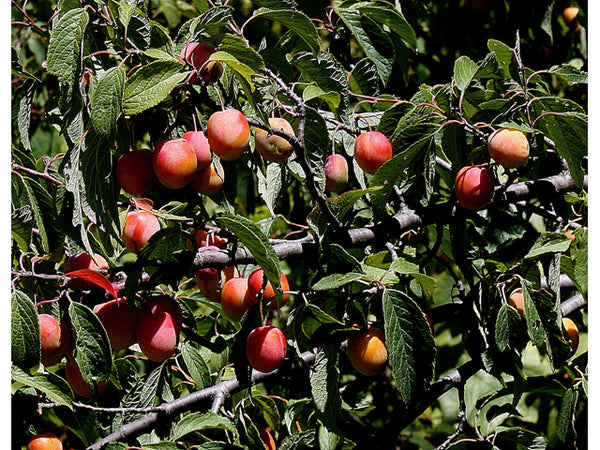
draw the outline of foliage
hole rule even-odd
[[[180,0],[36,1],[12,2],[12,298],[11,302],[13,447],[24,446],[30,436],[46,430],[62,436],[65,448],[260,448],[260,429],[269,427],[280,449],[325,448],[470,448],[476,441],[484,448],[587,448],[587,49],[585,5],[570,26],[562,17],[565,2],[478,0],[456,2],[244,0],[240,1]],[[260,127],[289,140],[295,151],[284,163],[267,163],[253,145],[236,161],[218,161],[225,173],[223,189],[211,197],[198,194],[191,185],[175,191],[158,183],[140,199],[121,190],[114,173],[118,158],[127,151],[155,147],[161,140],[179,138],[188,130],[205,130],[210,114],[227,106],[242,110],[254,131]],[[117,296],[138,307],[158,293],[176,298],[183,312],[183,327],[177,352],[163,364],[146,360],[138,345],[111,350],[106,329],[92,308]],[[226,319],[220,305],[204,297],[196,287],[196,270],[232,266],[245,275],[260,265],[281,301],[280,270],[290,279],[290,301],[272,311],[260,302],[249,309],[240,323]],[[36,315],[44,311],[73,326],[75,347],[71,353],[90,386],[110,380],[107,389],[82,399],[65,379],[65,359],[47,368],[40,364],[40,334]],[[283,366],[272,373],[251,372],[243,351],[249,331],[267,321],[285,331],[289,349]],[[348,362],[345,341],[368,325],[384,330],[390,360],[384,372],[374,377],[361,376]],[[493,201],[483,210],[469,211],[457,204],[453,181],[461,166],[488,163],[497,182]],[[486,149],[487,136],[502,126],[526,132],[532,149],[529,161],[518,169],[505,169],[491,161]],[[373,175],[365,174],[353,159],[355,138],[372,128],[388,136],[394,155]],[[163,226],[137,255],[126,250],[120,236],[127,211],[151,208]],[[179,57],[186,42],[206,42],[217,50],[210,58],[224,66],[219,82],[190,84],[194,70]],[[335,152],[349,161],[349,185],[340,195],[325,191],[325,158]],[[83,251],[103,255],[110,267],[98,273],[68,273],[67,257]],[[228,240],[225,250],[199,253],[190,244],[198,227]],[[574,318],[581,333],[579,349],[571,356],[562,316]],[[520,286],[526,299],[524,320],[507,301],[510,293]],[[270,116],[286,117],[296,131],[294,137],[266,125]],[[68,279],[77,276],[97,285],[83,292],[69,288]]]

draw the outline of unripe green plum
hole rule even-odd
[[[221,77],[223,70],[222,64],[218,61],[207,61],[215,51],[213,48],[205,44],[201,44],[196,42],[192,42],[185,45],[181,51],[180,58],[194,68],[195,70],[200,72],[200,76],[203,81],[207,83],[211,83],[215,82]],[[199,83],[196,73],[193,73],[187,81],[193,84],[199,84]]]
[[[153,153],[153,165],[154,171],[159,181],[165,186],[171,189],[178,189],[182,188],[191,182],[197,170],[197,158],[195,148],[185,139],[182,138],[178,139],[166,140],[159,143]]]
[[[34,436],[30,438],[27,445],[26,450],[63,450],[63,446],[62,443],[56,435],[52,433],[42,433]]]
[[[518,130],[509,128],[503,128],[494,132],[489,138],[487,144],[487,148],[490,155],[493,160],[505,168],[511,169],[519,167],[525,163],[529,157],[530,148],[529,143],[525,134]]]
[[[565,317],[561,320],[563,321],[563,325],[565,329],[570,340],[571,348],[571,356],[575,354],[578,348],[579,342],[579,331],[577,326],[573,320]]]
[[[282,137],[275,135],[271,135],[264,129],[257,128],[255,134],[255,147],[259,154],[267,161],[272,162],[280,163],[288,159],[293,152],[294,149],[291,143]],[[287,134],[295,136],[294,130],[289,122],[283,118],[268,118],[270,128],[288,133]]]
[[[142,315],[138,323],[136,333],[136,338],[141,350],[148,359],[157,362],[162,362],[168,359],[175,353],[179,340],[179,334],[181,327],[173,317],[169,313],[162,311],[158,311],[154,313]]]
[[[105,258],[95,252],[92,257],[88,252],[82,252],[68,258],[64,268],[66,272],[68,272],[85,269],[97,271],[108,269],[108,263]],[[86,290],[98,287],[93,283],[83,279],[74,278],[74,279],[69,280],[68,285],[72,290]]]
[[[71,328],[67,322],[63,320],[60,324],[60,342],[58,348],[51,350],[45,349],[42,344],[41,357],[41,362],[46,367],[52,366],[62,360],[69,352],[73,347],[72,333]]]
[[[240,321],[244,314],[254,303],[253,299],[248,294],[248,279],[244,277],[235,277],[228,280],[222,287],[220,300],[221,306],[226,317],[233,321]]]
[[[127,249],[136,254],[148,241],[153,234],[160,230],[160,224],[156,216],[150,211],[143,210],[128,213],[122,233],[122,239]]]
[[[91,395],[88,383],[84,380],[79,367],[74,360],[69,360],[65,366],[65,372],[67,381],[72,390],[77,394],[88,399]],[[105,390],[108,384],[108,381],[97,384],[97,393],[100,394]]]
[[[493,196],[494,192],[494,178],[490,170],[483,166],[468,166],[460,169],[456,177],[455,188],[456,195],[459,202],[464,208],[475,210],[483,208],[489,203]]]
[[[373,376],[379,373],[387,364],[388,354],[385,344],[385,340],[383,332],[376,328],[372,327],[350,338],[348,342],[348,353],[349,359],[353,367],[360,373],[367,376]]]
[[[251,367],[260,372],[270,372],[280,367],[285,357],[287,349],[287,344],[286,339],[283,333],[280,329],[273,326],[265,326],[254,329],[249,333],[246,344],[246,353],[247,359]]]
[[[248,276],[248,296],[252,299],[254,303],[261,299],[259,295],[264,284],[265,286],[262,298],[263,299],[274,299],[271,305],[270,309],[273,310],[277,308],[277,301],[275,297],[275,292],[271,284],[267,279],[262,268],[257,268]],[[280,275],[281,281],[281,288],[283,291],[283,299],[281,306],[287,302],[289,298],[289,283],[285,274],[282,271]]]
[[[393,153],[391,144],[387,137],[382,133],[377,131],[369,131],[361,134],[355,142],[355,151],[354,158],[363,171],[369,174],[373,174],[387,161],[392,158]]]
[[[238,109],[228,109],[221,111],[217,111],[210,116],[207,126],[207,136],[211,150],[222,159],[226,161],[232,161],[241,157],[248,147],[250,136],[250,130],[248,122],[244,115]]]
[[[222,167],[220,166],[218,172],[214,164],[210,164],[209,167],[196,173],[192,181],[193,186],[199,194],[211,196],[220,191],[224,182],[224,172]]]
[[[334,154],[327,157],[324,169],[326,180],[326,189],[332,192],[339,193],[343,192],[348,182],[348,164],[345,158],[339,154]]]
[[[182,138],[186,140],[191,144],[195,151],[197,160],[197,166],[196,170],[201,171],[207,168],[211,165],[212,161],[212,153],[209,145],[208,140],[202,131],[189,131],[184,134]]]
[[[136,331],[137,323],[141,316],[140,311],[137,307],[128,305],[126,298],[120,298],[95,306],[94,310],[107,332],[112,349],[124,349],[128,348],[136,342]]]
[[[140,149],[142,150],[130,151],[123,154],[116,163],[116,174],[117,180],[122,189],[131,195],[138,196],[146,193],[155,185],[156,177],[152,161],[153,152],[147,149]]]
[[[46,351],[49,352],[55,351],[60,347],[61,335],[61,329],[59,324],[55,317],[49,314],[39,314],[38,317],[42,352]]]

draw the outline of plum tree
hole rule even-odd
[[[108,263],[104,257],[96,253],[92,255],[86,252],[80,252],[80,253],[70,256],[67,260],[64,266],[65,271],[67,272],[85,269],[96,271],[107,269],[109,267]],[[86,280],[74,278],[70,280],[68,284],[71,289],[78,290],[82,290],[95,288],[96,285]]]
[[[275,298],[275,291],[270,281],[266,277],[262,268],[257,268],[249,275],[247,284],[248,288],[247,294],[253,301],[253,303],[262,299],[274,299],[271,305],[271,310],[276,309],[277,307],[277,301]],[[289,282],[285,274],[282,272],[280,273],[281,287],[283,294],[283,299],[280,307],[287,302],[289,298]]]
[[[246,353],[247,359],[251,367],[260,372],[270,372],[280,367],[285,357],[287,350],[287,342],[284,334],[279,328],[272,326],[262,326],[251,331],[248,336],[246,343]]]
[[[152,162],[153,152],[148,149],[140,149],[142,150],[129,151],[120,156],[116,165],[116,177],[119,184],[124,191],[132,195],[137,196],[147,193],[154,185],[156,180],[156,176]]]
[[[367,376],[373,376],[377,374],[387,365],[388,353],[383,332],[379,328],[371,327],[348,339],[348,354],[349,360],[354,368],[360,373]]]
[[[492,133],[489,138],[487,144],[488,151],[493,160],[505,168],[513,169],[521,166],[529,159],[530,147],[526,135],[519,130],[508,128],[501,128]]]
[[[326,180],[326,189],[330,191],[330,192],[339,193],[343,192],[348,182],[348,164],[343,155],[338,154],[328,155],[324,168]]]
[[[566,331],[570,341],[571,347],[571,355],[575,354],[578,348],[579,344],[579,330],[575,322],[571,319],[565,316],[562,320],[564,328]]]
[[[198,193],[210,196],[214,195],[221,190],[224,182],[224,173],[223,169],[220,165],[218,171],[214,164],[211,163],[209,167],[196,173],[191,183]]]
[[[40,433],[30,438],[27,444],[26,450],[62,450],[63,448],[62,442],[60,440],[55,434],[51,433]]]
[[[186,139],[181,138],[161,141],[154,150],[152,159],[154,171],[159,181],[165,186],[171,189],[178,189],[182,188],[191,182],[197,170],[197,157],[195,149]]]
[[[250,136],[250,130],[248,122],[246,118],[239,110],[231,108],[213,113],[208,120],[207,129],[207,137],[211,150],[222,159],[226,161],[233,161],[239,158],[248,148]]]
[[[273,135],[261,128],[257,128],[255,132],[255,147],[259,154],[267,161],[272,162],[280,163],[288,159],[293,152],[293,145],[287,140],[281,136]],[[295,137],[294,131],[291,125],[286,119],[278,117],[273,117],[268,119],[269,126],[274,129],[284,132]]]
[[[107,332],[111,345],[112,349],[125,349],[136,343],[136,331],[137,323],[140,318],[140,311],[137,307],[129,305],[125,298],[120,298],[101,304],[95,306],[93,311],[97,314]]]
[[[136,253],[144,246],[153,234],[160,230],[160,224],[156,216],[150,211],[143,210],[141,211],[135,211],[127,214],[122,234],[122,239],[125,246],[129,251]]]
[[[369,131],[361,134],[356,140],[354,150],[354,157],[360,168],[365,172],[369,174],[373,174],[387,161],[392,158],[393,153],[391,144],[387,137],[382,133],[378,131]]]
[[[167,312],[158,310],[158,311],[143,314],[138,322],[136,330],[136,339],[143,353],[149,359],[156,362],[163,362],[172,356],[175,352],[179,342],[179,335],[181,326],[173,316]]]
[[[180,55],[180,59],[187,63],[195,69],[200,74],[200,78],[206,83],[214,83],[221,77],[223,70],[222,64],[218,61],[209,61],[210,56],[216,51],[207,44],[195,42],[190,42],[183,47]],[[193,72],[188,79],[188,82],[195,84],[199,83],[196,72]]]
[[[202,131],[188,131],[181,137],[186,140],[187,140],[194,149],[196,154],[197,162],[196,170],[201,171],[209,167],[212,162],[212,153],[207,139],[205,135]]]
[[[495,183],[494,178],[490,170],[484,166],[467,166],[460,169],[456,176],[455,185],[455,190],[456,196],[460,204],[465,208],[475,210],[484,208],[489,203],[493,196]]]
[[[222,287],[220,299],[221,306],[226,317],[233,321],[240,321],[244,314],[255,302],[253,298],[248,295],[248,278],[244,277],[235,277],[228,280]]]

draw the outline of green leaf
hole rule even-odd
[[[456,85],[459,90],[464,91],[469,85],[473,79],[479,68],[480,67],[467,56],[461,56],[455,61],[454,70],[454,78]]]
[[[576,187],[583,188],[584,182],[584,172],[582,166],[583,157],[587,155],[588,149],[588,143],[587,139],[588,129],[588,122],[587,115],[579,113],[550,113],[536,118],[539,129],[547,136],[554,141],[556,150],[567,162]]]
[[[253,0],[252,3],[260,7],[271,9],[297,9],[298,6],[295,0]]]
[[[184,65],[176,61],[158,60],[136,70],[132,76],[126,81],[124,91],[123,108],[125,115],[134,115],[139,113],[158,104],[168,96],[176,85],[184,79],[188,73],[184,71]]]
[[[48,46],[47,61],[47,68],[48,72],[58,77],[59,81],[72,85],[75,83],[75,76],[79,67],[80,57],[84,32],[87,26],[89,18],[88,14],[83,8],[76,8],[68,11],[60,17],[56,26],[52,29]]]
[[[575,415],[575,409],[577,405],[578,393],[572,386],[564,393],[562,400],[559,413],[557,419],[557,436],[560,442],[565,443],[570,437],[572,435],[571,430],[574,429]]]
[[[13,380],[36,389],[48,396],[49,399],[73,410],[72,401],[75,399],[73,393],[67,382],[59,376],[53,373],[39,373],[31,376],[17,368],[13,367],[11,375]]]
[[[360,273],[349,272],[344,274],[334,274],[326,276],[322,278],[314,284],[313,283],[312,289],[317,290],[329,290],[338,288],[346,285],[358,280],[362,279],[365,275]]]
[[[281,422],[281,418],[275,400],[263,394],[258,390],[254,389],[251,395],[252,401],[258,408],[261,412],[264,418],[267,423],[274,431],[278,431],[280,427]]]
[[[567,236],[549,233],[540,237],[526,255],[525,258],[536,258],[543,254],[552,253],[561,253],[566,251],[569,247],[571,242]]]
[[[570,86],[581,84],[588,84],[588,74],[568,64],[562,64],[560,65],[551,67],[548,72],[555,75],[559,78],[563,80]]]
[[[436,349],[428,323],[418,305],[410,298],[401,292],[390,290],[384,290],[383,297],[384,329],[385,341],[389,357],[389,364],[403,400],[408,408],[413,404],[429,385],[434,373],[434,365]]]
[[[125,79],[125,73],[123,69],[119,67],[112,67],[98,76],[98,82],[93,94],[90,98],[91,116],[92,124],[98,133],[108,138],[113,137],[116,130],[116,123],[122,112],[123,94]]]
[[[320,45],[320,39],[319,34],[313,22],[303,12],[292,10],[276,10],[265,8],[260,8],[253,13],[253,17],[257,17],[264,18],[276,21],[287,27],[305,42],[315,54],[319,51]]]
[[[233,56],[237,61],[256,73],[264,70],[264,62],[261,55],[253,48],[249,46],[247,42],[241,38],[236,36],[226,35],[222,39],[218,48],[219,51],[223,51]]]
[[[531,431],[516,427],[514,428],[504,429],[495,434],[494,439],[494,448],[502,449],[525,450],[545,450],[547,447],[547,443],[544,438]]]
[[[35,222],[41,242],[43,251],[50,252],[50,247],[42,210],[41,206],[38,202],[50,196],[46,192],[36,180],[28,177],[26,178],[20,179],[20,183],[23,187],[27,197],[33,213],[34,222]]]
[[[181,353],[188,371],[190,375],[195,382],[198,389],[203,389],[211,385],[210,371],[200,351],[194,347],[187,341],[181,348]]]
[[[363,58],[353,68],[348,81],[349,85],[349,88],[353,93],[362,95],[371,96],[377,95],[378,91],[377,67],[371,59],[367,58]]]
[[[240,241],[247,247],[263,270],[274,289],[278,302],[283,301],[283,293],[281,289],[280,277],[281,271],[279,264],[279,260],[267,237],[256,223],[244,217],[231,214],[224,214],[214,219],[218,226],[225,228],[233,232]]]
[[[321,425],[318,434],[320,444],[318,448],[327,449],[335,449],[342,438],[340,431],[337,426],[337,421],[340,415],[341,403],[341,399],[339,393],[339,370],[337,362],[339,349],[336,344],[327,344],[316,349],[315,362],[310,373],[310,380],[312,397],[316,410],[316,415]]]
[[[377,1],[379,2],[362,2],[352,6],[359,10],[361,14],[365,15],[379,23],[388,27],[391,31],[395,33],[408,45],[412,48],[416,48],[417,44],[416,34],[401,12],[389,3]]]
[[[335,111],[338,107],[340,103],[340,96],[338,92],[332,91],[326,92],[319,87],[313,84],[309,84],[311,85],[306,86],[303,92],[303,98],[306,103],[313,99],[318,98],[323,100],[329,105],[330,109]]]
[[[238,432],[233,423],[228,419],[212,412],[201,413],[199,412],[195,412],[184,416],[180,421],[176,423],[171,438],[173,441],[181,439],[184,436],[193,432],[211,429],[220,429],[228,431],[238,437]]]
[[[69,305],[69,314],[75,336],[75,347],[76,349],[75,358],[79,367],[84,380],[89,383],[100,383],[108,380],[111,371],[112,363],[112,355],[110,343],[105,329],[97,316],[91,309],[84,305],[79,303],[74,302]]]
[[[15,291],[12,296],[11,301],[11,362],[24,371],[31,374],[35,374],[40,364],[40,357],[41,347],[38,314],[34,303],[26,294],[20,291]]]
[[[521,318],[518,312],[507,304],[503,304],[499,311],[496,323],[495,331],[496,345],[500,351],[506,350],[511,344],[512,338],[514,334],[515,327],[521,326]]]
[[[178,6],[177,0],[159,0],[160,9],[162,12],[167,22],[170,29],[176,28],[179,23],[181,19],[181,12]]]
[[[233,71],[240,76],[247,82],[253,92],[254,86],[251,77],[257,72],[245,64],[241,62],[234,56],[226,52],[222,51],[217,51],[211,55],[210,60],[217,61],[225,64]]]
[[[31,150],[30,135],[29,137],[30,128],[31,111],[35,84],[31,80],[27,80],[17,90],[13,97],[13,105],[18,105],[17,118],[16,122],[21,144],[25,150]],[[15,121],[14,116],[13,118],[13,124]]]

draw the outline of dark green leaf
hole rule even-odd
[[[196,383],[198,389],[202,389],[210,386],[211,381],[209,368],[203,358],[201,352],[194,347],[187,341],[181,348],[181,353],[188,371],[190,375]]]
[[[123,69],[119,67],[113,67],[98,76],[98,83],[90,100],[92,124],[98,133],[108,138],[114,135],[116,128],[116,122],[122,112],[123,92],[125,80],[125,73]]]
[[[58,77],[59,81],[72,85],[75,83],[75,75],[79,66],[83,35],[89,20],[88,13],[82,8],[70,10],[60,17],[58,22],[51,32],[47,56],[47,68],[48,72]]]
[[[210,429],[220,429],[228,431],[237,436],[238,434],[237,430],[232,422],[228,419],[212,412],[201,413],[199,412],[194,412],[183,417],[180,421],[176,423],[172,435],[172,440],[177,440],[190,433]]]
[[[17,368],[13,368],[11,376],[13,380],[36,389],[48,396],[49,399],[62,405],[72,409],[72,402],[74,399],[73,393],[67,382],[59,376],[53,373],[39,373],[33,376],[31,376]]]
[[[561,443],[565,443],[571,437],[571,431],[574,427],[575,416],[574,416],[578,398],[578,392],[571,387],[564,393],[562,400],[557,420],[557,435]]]
[[[314,284],[313,283],[312,289],[317,290],[329,290],[338,288],[344,286],[360,279],[366,275],[360,273],[356,273],[348,272],[350,273],[338,274],[334,274],[326,276],[322,278]]]
[[[26,294],[20,291],[15,291],[12,296],[11,301],[11,358],[13,363],[25,372],[31,374],[36,373],[40,363],[40,357],[41,347],[38,314],[34,303]]]
[[[315,53],[319,51],[320,38],[318,32],[313,23],[305,14],[299,11],[291,10],[276,10],[265,8],[260,8],[254,12],[253,17],[259,17],[277,21],[288,28],[302,39],[312,50]]]

